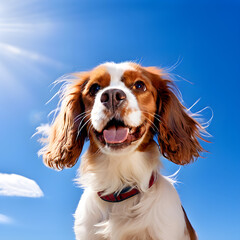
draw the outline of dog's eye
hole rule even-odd
[[[100,85],[95,83],[96,84],[93,84],[90,88],[89,92],[91,96],[95,96],[97,92],[101,89]]]
[[[146,85],[141,81],[136,81],[134,85],[133,86],[134,91],[135,90],[142,91],[146,91]]]

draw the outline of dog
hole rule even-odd
[[[201,133],[205,130],[202,126],[182,104],[177,97],[175,84],[163,70],[155,67],[145,67],[132,62],[124,62],[120,63],[108,62],[98,66],[91,71],[72,74],[70,78],[62,89],[58,113],[52,124],[46,128],[37,129],[45,136],[41,141],[45,144],[40,151],[44,162],[47,166],[58,170],[71,167],[75,165],[81,153],[85,140],[89,140],[89,147],[82,157],[77,179],[77,181],[85,188],[74,216],[75,220],[74,229],[77,240],[196,240],[197,236],[182,206],[178,195],[170,179],[160,174],[161,163],[159,159],[161,155],[178,165],[185,165],[197,159],[204,150],[200,145]]]

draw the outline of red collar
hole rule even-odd
[[[126,187],[119,193],[120,192],[115,192],[108,195],[102,195],[103,191],[102,192],[98,192],[99,197],[103,200],[109,202],[120,202],[132,197],[141,192],[136,188],[128,187]],[[156,176],[153,172],[149,181],[149,188],[153,185],[156,180]]]

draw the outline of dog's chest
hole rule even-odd
[[[148,218],[147,213],[140,201],[141,196],[140,194],[133,197],[122,202],[114,203],[108,203],[107,211],[104,219],[102,223],[98,224],[98,231],[104,233],[105,237],[108,236],[106,239],[114,239],[118,240],[122,239],[135,240],[154,240],[150,237],[149,230],[149,223],[145,220]]]
[[[180,201],[176,192],[172,185],[165,179],[159,176],[161,181],[157,181],[150,190],[145,193],[141,193],[129,199],[116,203],[106,203],[103,214],[104,217],[98,226],[100,231],[106,236],[108,240],[158,240],[162,239],[167,240],[189,240],[189,236],[185,232],[186,226],[182,210]]]

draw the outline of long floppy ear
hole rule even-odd
[[[86,72],[85,74],[81,74],[80,79],[75,79],[68,83],[63,92],[61,97],[60,104],[60,110],[52,125],[44,129],[40,126],[37,130],[41,133],[47,137],[39,140],[46,145],[39,151],[39,155],[42,155],[44,163],[48,166],[55,169],[61,170],[66,167],[69,168],[75,165],[82,150],[87,133],[86,128],[82,128],[80,133],[78,133],[81,121],[80,114],[84,113],[84,105],[82,101],[82,96],[81,92],[86,83],[88,78],[88,74]]]
[[[151,76],[152,81],[157,90],[157,102],[156,123],[159,127],[158,138],[158,142],[160,146],[163,156],[175,163],[180,165],[184,165],[189,163],[195,160],[204,150],[199,143],[198,138],[205,140],[200,136],[200,131],[204,131],[203,127],[191,116],[187,109],[183,106],[174,93],[173,90],[175,87],[171,80],[164,80],[164,75],[161,70],[153,67],[148,67],[150,68],[145,68]]]

